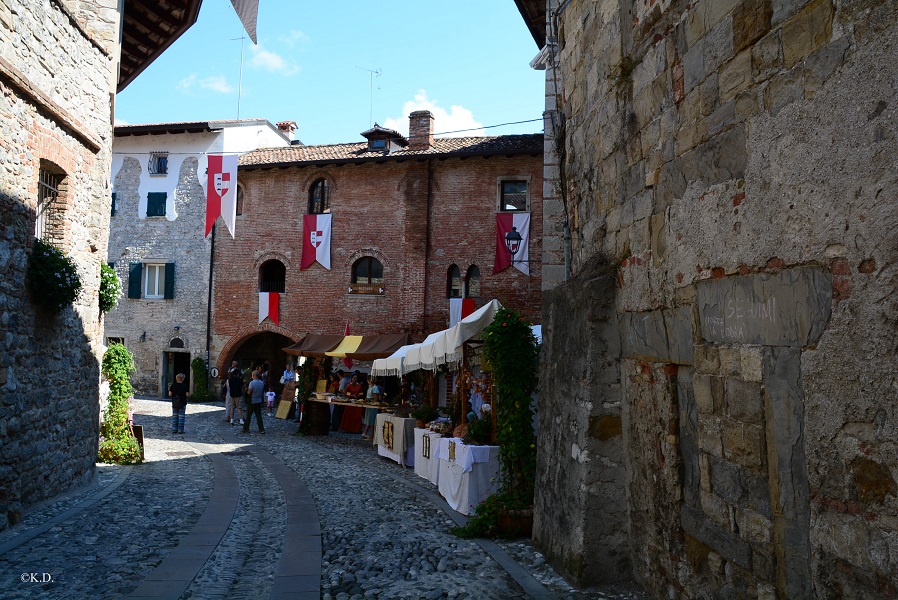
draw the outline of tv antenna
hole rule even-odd
[[[370,69],[362,67],[356,67],[359,69],[365,71],[369,73],[370,83],[370,103],[369,122],[372,127],[374,123],[373,118],[373,78],[382,76],[382,70],[378,68],[379,69]]]

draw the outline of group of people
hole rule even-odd
[[[267,363],[260,364],[252,369],[249,382],[246,381],[245,373],[239,369],[238,362],[234,360],[228,372],[227,381],[228,404],[225,420],[233,425],[238,423],[243,426],[242,433],[248,433],[254,414],[256,418],[257,426],[260,435],[265,433],[262,417],[263,405],[267,407],[267,416],[273,416],[274,406],[276,395],[269,380],[269,374],[270,370]],[[279,381],[282,385],[296,380],[292,365],[288,363]]]
[[[328,392],[342,394],[351,399],[359,399],[364,398],[369,402],[379,402],[383,394],[383,390],[372,376],[371,381],[356,369],[352,374],[341,369],[330,375],[328,387]],[[375,408],[365,408],[364,414],[362,418],[363,429],[362,434],[363,439],[371,439],[376,422],[376,416],[380,411]],[[335,431],[339,429],[345,408],[341,406],[333,406],[331,429]]]

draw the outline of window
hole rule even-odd
[[[51,232],[55,223],[60,219],[57,200],[61,192],[65,173],[47,161],[42,160],[39,172],[37,213],[35,225],[35,237],[49,242]]]
[[[106,339],[106,343],[107,347],[112,345],[113,344],[119,344],[124,345],[124,338],[120,337],[107,337]]]
[[[383,266],[381,262],[375,258],[369,256],[361,258],[354,263],[352,267],[352,278],[349,293],[354,294],[371,294],[380,295],[384,293],[383,286]]]
[[[166,175],[168,172],[168,153],[157,152],[155,153],[151,153],[148,165],[148,171],[150,175]]]
[[[150,192],[147,196],[147,205],[146,216],[149,217],[166,216],[166,208],[167,192]]]
[[[172,348],[184,348],[185,346],[184,341],[180,338],[172,338],[169,343],[169,347]]]
[[[163,299],[172,299],[174,291],[175,263],[131,263],[129,269],[128,292],[128,298]]]
[[[480,270],[476,265],[472,265],[468,269],[465,280],[465,298],[476,298],[480,297]]]
[[[116,192],[112,192],[111,195],[111,216],[115,216],[116,210]]]
[[[529,207],[528,181],[519,179],[501,180],[499,183],[499,208],[500,212],[508,212],[527,211]]]
[[[387,145],[387,139],[374,139],[369,142],[370,149],[377,150],[377,149],[381,150],[386,149]]]
[[[259,273],[260,285],[259,292],[274,292],[285,293],[285,288],[286,267],[279,260],[269,260],[261,265]]]
[[[318,179],[311,186],[309,192],[309,214],[323,214],[330,213],[329,184],[325,179]]]
[[[453,264],[449,268],[447,276],[447,298],[461,298],[463,294],[463,282],[459,268],[457,265]]]
[[[244,194],[244,190],[242,185],[238,184],[237,188],[236,209],[236,215],[243,215]]]

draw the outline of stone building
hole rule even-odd
[[[137,369],[133,375],[134,392],[164,397],[176,373],[184,373],[190,383],[190,362],[197,357],[207,361],[209,346],[209,291],[211,251],[215,238],[229,235],[227,229],[218,224],[210,237],[204,237],[206,212],[205,181],[208,153],[241,153],[261,147],[271,148],[290,145],[295,124],[283,122],[284,132],[265,120],[240,120],[117,126],[114,130],[112,171],[114,207],[110,221],[109,256],[127,293],[105,319],[106,340],[120,341],[133,353]]]
[[[463,138],[434,138],[433,116],[425,110],[411,114],[409,138],[379,126],[363,133],[368,141],[322,146],[294,146],[247,153],[240,158],[239,180],[244,192],[243,214],[237,218],[236,239],[224,238],[215,247],[212,357],[220,370],[234,358],[252,360],[269,356],[275,368],[285,356],[279,351],[309,334],[343,334],[348,322],[353,335],[409,333],[419,342],[426,334],[448,327],[450,297],[474,297],[478,307],[494,297],[537,320],[540,314],[541,265],[537,259],[529,264],[529,276],[514,266],[493,274],[498,213],[513,210],[518,214],[532,214],[530,256],[539,258],[541,245],[542,134]],[[310,214],[332,215],[330,270],[317,263],[302,270],[303,216]],[[259,319],[259,292],[281,292],[278,323]]]
[[[546,179],[558,174],[563,220],[570,224],[570,282],[545,289],[539,455],[534,540],[571,580],[584,585],[635,578],[657,598],[887,598],[898,591],[898,416],[895,367],[898,263],[895,159],[898,141],[896,113],[898,5],[888,0],[663,0],[549,1],[547,44],[541,55],[548,68],[547,118],[562,126],[558,166],[546,164]],[[566,239],[551,239],[547,217],[543,248],[563,247]],[[522,14],[539,14],[540,2],[518,1]]]
[[[44,1],[6,0],[0,4],[0,198],[0,263],[0,328],[4,334],[0,360],[0,530],[18,522],[24,508],[89,480],[94,475],[99,431],[99,369],[102,346],[102,318],[98,306],[100,264],[106,257],[109,211],[113,97],[195,21],[200,1],[186,2],[179,9],[160,10],[155,2],[128,1],[125,17],[119,16],[120,0],[48,0]],[[84,287],[78,300],[57,315],[46,315],[35,307],[32,296],[42,292],[26,285],[27,263],[37,235],[66,252],[75,261]],[[140,28],[139,44],[133,35]]]

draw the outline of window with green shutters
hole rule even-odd
[[[147,198],[147,210],[146,217],[165,216],[166,214],[166,206],[167,192],[149,192]]]
[[[131,263],[129,269],[128,298],[161,299],[174,299],[175,274],[175,263]]]

